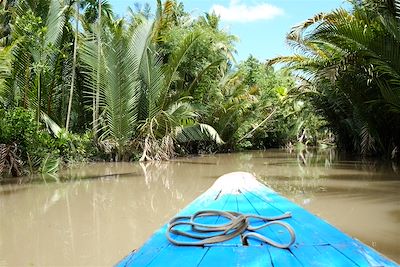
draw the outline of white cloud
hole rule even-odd
[[[214,11],[218,15],[225,21],[236,22],[249,22],[259,20],[265,20],[272,19],[276,17],[284,14],[284,12],[281,8],[274,6],[270,4],[264,3],[259,4],[250,6],[245,4],[241,4],[239,0],[231,0],[228,8],[221,5],[212,5],[210,12]]]

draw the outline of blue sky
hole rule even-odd
[[[186,11],[190,12],[195,16],[213,10],[220,15],[222,20],[221,27],[231,34],[238,36],[240,40],[236,45],[238,52],[235,58],[239,61],[245,59],[251,54],[256,57],[261,61],[281,55],[288,55],[292,54],[292,50],[288,47],[285,41],[285,36],[291,27],[307,19],[320,12],[330,11],[339,7],[346,7],[346,1],[342,0],[182,0]],[[156,0],[135,0],[131,1],[117,0],[109,0],[117,14],[121,16],[125,14],[128,6],[134,6],[134,3],[149,3],[154,7]]]

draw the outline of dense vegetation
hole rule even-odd
[[[293,29],[287,39],[304,52],[300,55],[271,60],[289,63],[290,68],[277,70],[251,56],[243,62],[236,62],[234,57],[237,38],[221,29],[219,17],[214,14],[206,14],[194,19],[184,9],[182,4],[174,0],[158,1],[154,14],[148,5],[136,5],[127,17],[120,18],[114,15],[108,1],[82,0],[19,0],[1,2],[0,22],[0,173],[18,175],[38,170],[44,172],[56,171],[60,164],[90,159],[121,160],[157,160],[168,159],[178,154],[264,148],[280,146],[331,144],[334,139],[331,130],[335,133],[341,146],[362,153],[396,154],[399,143],[399,110],[400,104],[398,66],[398,5],[389,1],[356,1],[352,11],[339,9],[329,14],[322,14]]]
[[[366,0],[362,1],[352,1],[352,10],[346,10],[341,8],[326,14],[318,14],[314,17],[293,28],[287,37],[288,42],[301,53],[294,56],[279,58],[272,61],[287,62],[291,69],[297,71],[301,82],[300,90],[309,97],[312,103],[323,117],[327,119],[330,127],[336,135],[338,146],[349,151],[354,151],[366,155],[382,155],[393,158],[398,156],[400,143],[400,1],[394,0]]]

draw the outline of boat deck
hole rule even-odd
[[[200,210],[217,210],[234,211],[247,214],[256,214],[264,216],[276,216],[288,212],[292,212],[292,217],[283,220],[292,226],[296,234],[296,242],[288,249],[280,249],[254,239],[249,239],[249,245],[243,245],[239,237],[220,243],[197,247],[174,246],[165,238],[166,225],[157,231],[141,248],[124,258],[117,266],[214,266],[344,266],[348,267],[381,266],[399,266],[363,243],[345,234],[331,225],[258,182],[252,175],[242,172],[238,172],[225,175],[218,179],[212,187],[179,213],[179,215],[191,215]],[[257,231],[257,232],[277,241],[284,243],[290,238],[287,232],[278,226],[272,226]],[[221,218],[214,218],[211,223],[221,223]],[[186,237],[179,237],[182,241],[186,241]]]

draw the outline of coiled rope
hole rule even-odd
[[[295,233],[292,227],[288,224],[278,220],[291,217],[291,213],[286,213],[280,216],[268,217],[250,214],[244,214],[236,212],[209,210],[205,210],[194,213],[192,216],[179,216],[175,217],[169,222],[166,233],[166,237],[172,244],[180,246],[202,246],[226,241],[240,235],[243,245],[248,245],[247,239],[250,237],[256,238],[278,248],[287,248],[295,242]],[[290,241],[285,244],[279,243],[269,238],[254,231],[276,224],[284,227],[288,232],[290,236]],[[204,224],[196,222],[196,219],[207,217],[214,217],[219,216],[228,220],[228,222],[220,224]],[[266,222],[256,226],[251,226],[249,221],[251,218]],[[190,238],[200,240],[198,241],[186,241],[176,240],[180,236],[188,237]],[[179,230],[179,226],[186,226],[184,225],[192,227],[190,232]],[[172,238],[171,234],[176,235],[176,238]]]

